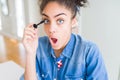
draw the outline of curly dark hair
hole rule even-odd
[[[78,11],[79,13],[80,7],[84,7],[87,2],[87,0],[39,0],[40,6],[40,8],[41,14],[47,4],[50,2],[53,2],[54,1],[60,4],[61,5],[65,6],[66,8],[70,9],[73,15],[73,19],[76,15]]]

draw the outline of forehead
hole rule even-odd
[[[42,13],[46,14],[47,15],[52,17],[56,15],[61,13],[65,13],[67,16],[71,16],[72,15],[70,10],[68,9],[64,6],[59,4],[60,3],[54,2],[49,2],[45,7]]]

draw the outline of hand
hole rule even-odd
[[[27,26],[24,30],[23,40],[22,41],[24,46],[27,53],[28,54],[36,56],[34,55],[36,55],[36,51],[38,46],[38,29],[35,29],[33,26],[33,24],[31,24]]]

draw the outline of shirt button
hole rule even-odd
[[[44,77],[44,74],[42,74],[42,77]]]
[[[57,80],[55,77],[54,80]]]

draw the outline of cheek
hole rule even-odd
[[[72,30],[71,25],[64,25],[62,29],[60,31],[61,38],[64,40],[66,40],[71,34]],[[63,38],[64,38],[65,39],[63,39]]]
[[[47,35],[48,35],[49,31],[48,33],[48,27],[44,26],[44,30]]]
[[[66,33],[70,33],[72,29],[72,28],[71,24],[68,23],[64,25],[64,30],[62,30]]]

